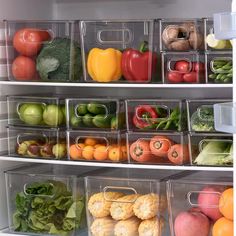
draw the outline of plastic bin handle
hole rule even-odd
[[[232,144],[233,141],[232,140],[222,139],[202,139],[199,143],[199,152],[202,152],[204,148],[204,143],[213,142],[226,142]],[[230,154],[229,150],[228,152],[220,153],[209,153],[208,151],[208,154],[213,155],[219,155],[221,154],[226,155]]]
[[[189,58],[185,58],[181,57],[182,58],[176,58],[168,60],[167,65],[167,70],[172,72],[183,73],[183,74],[191,72],[193,67],[193,63]],[[178,71],[173,68],[176,62],[178,62],[179,61],[187,61],[189,63],[189,67],[188,71],[184,72]]]
[[[54,194],[50,195],[38,194],[30,194],[26,192],[28,191],[26,191],[28,187],[28,184],[24,184],[23,191],[25,195],[29,196],[40,197],[44,197],[53,198],[54,196]],[[51,185],[53,187],[55,186],[51,183],[48,184]]]
[[[227,70],[223,71],[224,70],[220,71],[219,71],[215,68],[214,63],[215,61],[219,60],[219,61],[221,60],[232,61],[232,57],[215,57],[217,58],[213,58],[210,62],[210,68],[213,73],[228,74],[229,72]]]
[[[22,134],[18,134],[16,140],[18,145],[20,145],[22,143],[21,139],[25,140],[27,137],[31,137],[29,138],[35,137],[37,141],[38,140],[39,140],[41,136],[44,140],[45,138],[45,143],[48,143],[48,138],[46,134],[42,133],[41,134],[39,133],[20,133]]]

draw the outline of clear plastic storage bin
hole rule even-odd
[[[25,167],[12,170],[5,172],[8,210],[9,220],[9,228],[11,233],[23,233],[29,235],[68,235],[72,236],[80,234],[85,228],[86,224],[85,211],[85,191],[83,178],[77,178],[78,174],[75,169],[71,168],[66,172],[61,170],[57,172],[48,165],[37,166],[35,167]]]
[[[67,129],[97,129],[114,130],[123,129],[125,126],[125,113],[124,102],[114,99],[98,99],[100,98],[94,99],[81,98],[79,99],[76,98],[66,99],[67,109]]]
[[[161,132],[165,131],[169,132],[170,131],[184,131],[186,128],[186,113],[184,105],[181,100],[173,100],[151,99],[145,99],[141,100],[135,99],[126,100],[126,115],[127,129],[130,131],[154,131],[156,132],[161,131]]]
[[[171,52],[163,52],[162,55],[162,77],[163,83],[205,83],[205,59],[203,54],[201,54],[194,52],[189,52],[183,53],[175,52],[169,53]]]
[[[66,112],[64,99],[54,96],[56,97],[46,95],[30,96],[23,96],[17,95],[19,96],[7,96],[8,110],[8,123],[11,125],[23,126],[40,127],[60,127],[66,125]]]
[[[203,19],[164,19],[160,20],[160,47],[161,51],[180,51],[199,50],[203,50],[204,48],[204,23]]]
[[[200,100],[187,100],[186,102],[187,106],[188,120],[188,129],[189,131],[198,132],[217,132],[215,128],[214,121],[214,120],[218,118],[214,115],[214,104],[228,101],[226,100],[212,99],[204,99]]]
[[[205,133],[201,134],[191,133],[188,135],[189,139],[189,148],[190,152],[191,162],[192,165],[205,166],[233,166],[233,139],[232,135],[228,134]]]
[[[81,37],[81,41],[83,46],[82,51],[84,67],[84,77],[86,82],[97,82],[101,83],[114,82],[144,83],[151,82],[155,76],[157,68],[157,56],[153,49],[153,34],[154,20],[127,20],[107,21],[104,20],[100,21],[80,21]]]
[[[58,160],[67,159],[66,132],[58,129],[43,129],[39,130],[35,128],[18,127],[8,126],[8,156],[23,157],[32,158],[53,159]]]
[[[129,162],[133,163],[150,164],[175,165],[182,165],[190,163],[190,159],[187,138],[185,134],[181,133],[149,133],[127,132],[127,150],[129,157]]]
[[[81,52],[79,40],[79,31],[75,28],[80,28],[72,21],[6,21],[7,52],[8,64],[8,74],[10,80],[22,81],[63,82],[76,82],[82,78],[82,65]],[[14,55],[12,58],[12,45],[14,48]]]
[[[126,145],[125,134],[118,131],[111,132],[101,131],[67,131],[68,158],[71,160],[82,161],[87,161],[110,162],[127,162],[127,150]]]
[[[206,64],[207,62],[206,69],[206,79],[208,83],[232,83],[233,77],[233,68],[232,53],[228,53],[221,52],[217,53],[206,53]]]

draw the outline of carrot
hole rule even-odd
[[[177,165],[181,165],[189,162],[189,152],[188,147],[189,146],[180,144],[176,144],[172,146],[168,152],[168,158],[173,164]]]
[[[139,162],[146,162],[150,161],[152,157],[149,145],[149,142],[145,140],[138,140],[131,144],[131,145],[129,150],[131,158],[136,161]]]

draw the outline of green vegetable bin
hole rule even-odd
[[[66,171],[60,167],[57,169],[49,165],[36,165],[38,166],[24,167],[7,171],[5,172],[8,210],[9,228],[12,233],[19,233],[19,232],[30,235],[63,235],[67,236],[82,235],[81,233],[86,226],[85,207],[85,194],[83,178],[77,177],[78,173],[75,168],[71,167],[69,171]],[[86,173],[85,169],[80,174]]]

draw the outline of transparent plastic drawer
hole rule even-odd
[[[80,99],[76,99],[70,98],[72,99],[66,99],[67,109],[67,128],[76,129],[86,129],[86,130],[90,129],[95,130],[93,129],[104,130],[114,130],[123,129],[125,126],[125,113],[124,102],[114,99],[88,99],[84,98]]]
[[[207,67],[206,74],[207,72],[206,77],[208,83],[221,83],[223,84],[232,83],[233,77],[233,68],[232,53],[227,53],[221,52],[223,53],[217,53],[211,54],[207,53],[206,56]]]
[[[184,131],[186,128],[186,112],[183,104],[181,100],[173,100],[151,99],[144,99],[142,100],[134,99],[132,100],[126,100],[126,115],[127,129],[130,131],[152,131],[157,132],[162,131],[160,132],[167,131]]]
[[[204,49],[204,21],[201,19],[164,19],[160,20],[160,47],[161,51],[183,51],[196,50],[200,50]]]
[[[214,121],[218,117],[214,115],[214,104],[229,101],[229,100],[209,99],[203,99],[201,100],[187,100],[186,102],[187,106],[188,120],[188,129],[189,131],[198,132],[217,132],[215,128]]]
[[[22,96],[7,96],[8,110],[8,123],[11,125],[23,126],[40,127],[60,127],[66,125],[66,112],[65,107],[64,100],[60,98],[55,96],[56,97],[46,95],[30,96]]]
[[[183,53],[175,52],[169,53],[171,52],[163,52],[162,55],[162,77],[163,83],[205,83],[205,59],[203,54],[201,54],[194,52]]]
[[[125,134],[118,131],[109,132],[101,131],[67,131],[68,155],[68,159],[76,161],[87,161],[110,162],[127,162],[127,149],[126,145]]]
[[[145,83],[151,82],[155,76],[157,71],[157,56],[153,49],[153,34],[154,20],[143,20],[125,21],[121,20],[117,21],[106,21],[80,21],[81,36],[84,72],[84,78],[86,82],[110,83],[112,82]]]
[[[189,148],[190,152],[191,162],[192,165],[205,166],[233,166],[233,139],[232,135],[226,134],[215,134],[211,133],[197,134],[191,133],[187,136],[189,136]]]
[[[171,165],[182,165],[186,164],[186,165],[190,163],[190,159],[188,145],[187,136],[182,133],[149,133],[127,132],[127,146],[128,150],[127,151],[129,155],[129,162],[132,163],[150,164]]]
[[[70,169],[67,173],[63,172],[57,173],[47,165],[30,168],[21,168],[12,170],[5,172],[8,210],[9,220],[9,228],[11,233],[23,233],[29,235],[68,235],[72,236],[80,234],[81,230],[86,227],[85,204],[85,194],[83,178],[77,177],[79,173],[74,170]]]
[[[74,82],[79,81],[82,77],[82,63],[79,39],[79,31],[75,28],[80,28],[72,21],[6,21],[7,53],[8,65],[8,74],[10,80],[23,81],[62,82]],[[12,58],[12,47],[14,47],[14,54]]]
[[[32,158],[53,159],[58,160],[67,159],[66,131],[61,131],[57,128],[53,129],[43,129],[39,130],[35,128],[25,128],[9,126],[7,130],[8,130],[8,152],[9,156],[22,157]]]

